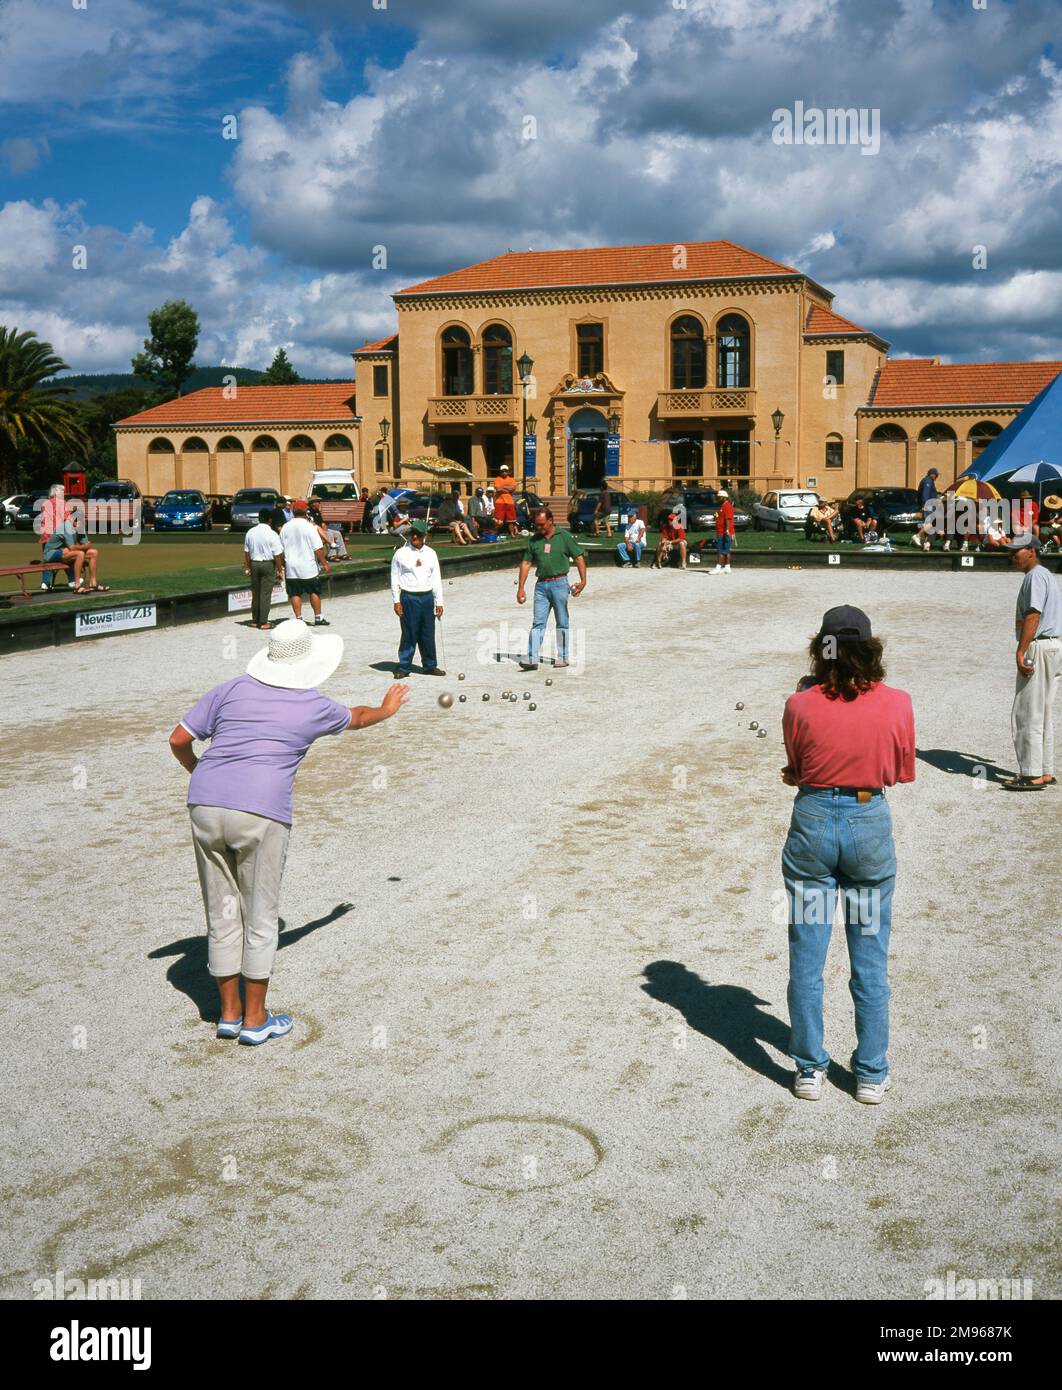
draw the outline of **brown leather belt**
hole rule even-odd
[[[884,788],[862,788],[834,786],[830,787],[819,787],[802,784],[800,790],[819,792],[830,792],[836,795],[843,795],[854,796],[860,804],[868,802],[875,796],[884,796]]]

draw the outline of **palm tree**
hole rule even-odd
[[[25,445],[59,446],[83,455],[88,448],[88,439],[69,402],[63,398],[74,389],[48,380],[69,367],[53,351],[50,343],[39,340],[33,332],[0,326],[0,494],[5,495],[15,489],[18,455]]]

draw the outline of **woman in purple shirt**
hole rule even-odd
[[[278,623],[267,646],[252,658],[245,673],[212,689],[181,719],[168,740],[173,754],[191,775],[188,795],[194,847],[207,920],[209,972],[216,978],[222,1006],[216,1036],[255,1045],[291,1031],[291,1015],[269,1013],[264,1005],[277,947],[279,892],[291,825],[293,783],[299,766],[315,739],[350,729],[363,729],[393,716],[408,698],[409,686],[392,684],[379,707],[345,707],[320,694],[315,687],[334,672],[342,658],[343,640],[337,635],[318,635],[299,619]],[[209,747],[197,759],[192,746],[194,740],[210,739]],[[241,974],[245,985],[242,1011],[239,985]]]

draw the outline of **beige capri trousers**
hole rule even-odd
[[[271,819],[239,810],[195,804],[189,808],[195,853],[207,920],[209,973],[216,977],[243,975],[246,979],[265,980],[271,976],[278,943],[279,893],[291,827]]]

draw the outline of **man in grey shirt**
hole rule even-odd
[[[1056,577],[1040,563],[1041,540],[1033,535],[1018,535],[1008,544],[1012,565],[1025,574],[1016,604],[1015,626],[1017,675],[1012,712],[1012,732],[1018,763],[1017,775],[1003,784],[1008,790],[1032,790],[1055,784],[1053,706],[1062,678],[1062,597]]]

